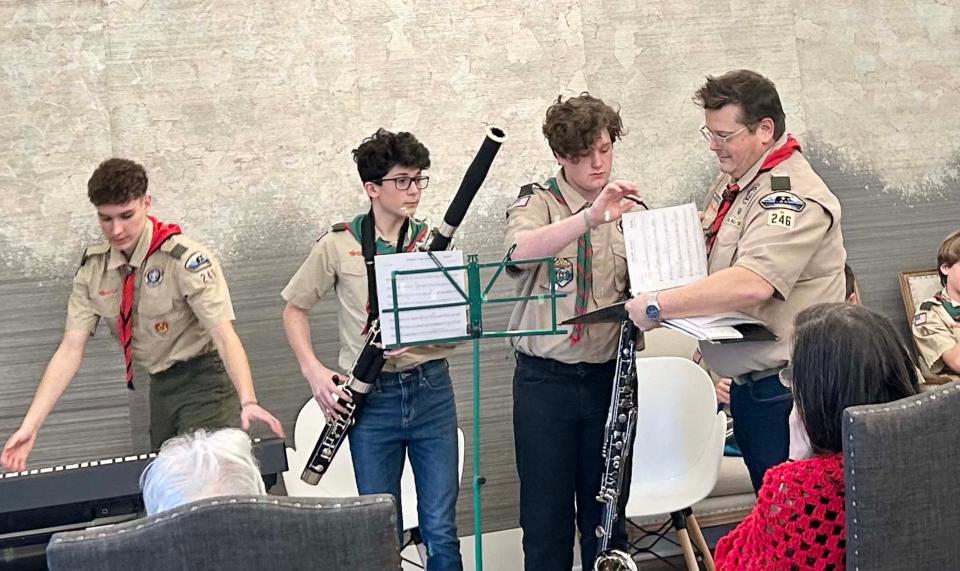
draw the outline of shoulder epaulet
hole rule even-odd
[[[549,190],[541,184],[534,182],[525,185],[521,186],[518,198],[526,196],[532,195],[535,189],[542,190]]]
[[[88,259],[93,256],[106,254],[110,249],[110,244],[107,242],[87,247],[84,251],[81,258],[80,267],[84,266]]]
[[[778,175],[780,176],[771,176],[771,191],[791,191],[791,186],[790,177],[788,176]]]
[[[349,229],[349,223],[345,222],[340,222],[332,225],[331,230],[335,232],[340,232],[345,231]]]
[[[919,308],[922,311],[927,311],[931,309],[936,305],[934,301],[930,300],[929,300],[922,302]]]
[[[181,235],[177,235],[171,236],[160,246],[159,250],[166,253],[178,261],[187,253],[190,248],[188,245],[184,244],[181,239]]]

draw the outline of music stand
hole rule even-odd
[[[450,343],[472,340],[473,344],[473,494],[476,571],[483,571],[481,512],[481,487],[486,481],[480,474],[480,404],[480,343],[481,339],[561,334],[567,331],[558,328],[556,306],[556,299],[568,294],[555,292],[555,280],[550,280],[550,293],[496,298],[490,297],[491,290],[505,269],[512,266],[545,263],[550,276],[556,273],[554,257],[519,260],[510,260],[512,248],[500,262],[480,263],[478,254],[467,254],[467,264],[461,266],[445,267],[432,252],[427,252],[436,267],[425,269],[392,271],[391,279],[392,308],[381,311],[395,314],[393,326],[397,342],[389,348]],[[465,335],[452,337],[403,342],[399,312],[447,308],[460,306],[468,308],[467,330]],[[483,326],[484,308],[491,304],[514,303],[519,301],[548,301],[551,305],[551,327],[547,329],[485,331]],[[398,295],[397,278],[401,276],[432,273],[442,273],[459,294],[463,301],[400,308],[397,303]],[[466,270],[466,292],[453,278],[449,272]],[[481,269],[496,268],[494,274],[484,286],[481,280]]]

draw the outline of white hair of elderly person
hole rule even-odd
[[[234,428],[227,428],[211,432],[203,429],[169,439],[162,446],[156,458],[142,473],[140,481],[146,512],[150,515],[198,500],[214,497],[236,495],[265,495],[266,491],[257,462],[253,454],[250,438],[244,431]]]

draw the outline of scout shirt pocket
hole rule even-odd
[[[542,263],[538,271],[538,284],[542,292],[549,292],[551,285],[553,281],[557,292],[576,293],[577,247],[577,242],[575,241],[564,248],[554,256],[554,274],[548,271],[547,263]]]
[[[726,219],[717,234],[717,238],[709,257],[710,272],[725,268],[732,266],[736,258],[742,228],[741,223],[736,223],[734,220]]]
[[[110,331],[115,335],[117,330],[117,321],[120,310],[121,294],[119,288],[108,288],[104,285],[100,285],[95,290],[93,284],[91,284],[90,299],[91,306],[100,318],[100,322],[107,325]]]
[[[335,286],[342,304],[346,307],[357,308],[365,312],[368,304],[368,287],[366,265],[358,247],[356,251],[352,251],[341,262]]]

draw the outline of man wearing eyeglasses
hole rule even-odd
[[[321,237],[282,293],[287,304],[282,315],[287,338],[314,396],[328,420],[346,413],[344,402],[351,400],[336,381],[345,379],[361,349],[368,325],[369,293],[364,251],[386,254],[414,251],[429,235],[428,226],[412,217],[430,180],[422,172],[430,167],[429,150],[409,132],[392,133],[381,128],[352,152],[363,186],[370,201],[370,210],[335,226]],[[359,494],[390,493],[395,497],[400,525],[400,482],[406,455],[409,451],[418,493],[419,529],[428,553],[427,570],[462,570],[454,511],[459,490],[457,416],[447,359],[451,346],[420,346],[387,352],[386,364],[349,436],[350,447]],[[340,348],[337,369],[328,367],[317,358],[312,345],[308,313],[331,289],[337,292]]]
[[[840,226],[841,211],[839,202],[802,155],[798,141],[785,130],[785,116],[774,83],[752,71],[740,70],[709,78],[693,98],[704,108],[706,125],[700,130],[719,163],[720,174],[708,192],[703,224],[708,252],[708,277],[696,283],[665,291],[640,294],[626,304],[632,318],[645,331],[659,326],[662,319],[741,311],[761,320],[779,337],[777,341],[713,344],[701,341],[700,349],[706,365],[720,376],[733,378],[730,395],[735,434],[756,491],[760,488],[765,470],[787,459],[789,446],[788,416],[793,405],[790,390],[778,375],[788,363],[794,316],[806,307],[819,302],[842,302],[845,297],[844,265],[846,256]]]

